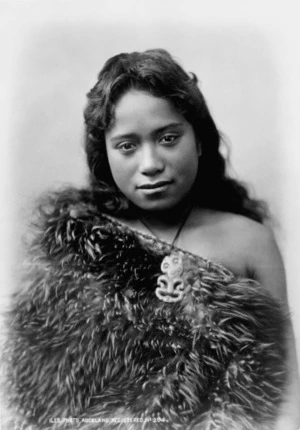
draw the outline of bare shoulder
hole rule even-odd
[[[262,246],[267,247],[275,245],[275,241],[274,236],[270,228],[262,224],[244,216],[237,214],[212,210],[203,211],[201,222],[204,222],[207,226],[213,228],[220,237],[220,235],[228,241],[237,241],[240,247],[244,243],[248,250],[251,250],[252,246],[261,248]]]
[[[270,227],[243,216],[233,214],[224,214],[223,219],[224,227],[230,231],[233,238],[239,246],[241,250],[244,249],[247,257],[248,263],[254,272],[263,264],[268,260],[268,266],[278,266],[279,260],[282,265],[281,256],[272,230]]]
[[[223,218],[224,228],[227,224],[227,228],[233,232],[233,241],[240,250],[244,257],[246,263],[247,271],[253,279],[257,280],[260,284],[270,291],[276,298],[283,302],[287,301],[285,274],[284,266],[281,254],[275,239],[273,232],[269,227],[242,216],[237,215],[229,216],[225,214]]]
[[[254,247],[255,253],[260,249],[265,248],[271,248],[276,245],[274,235],[272,231],[269,227],[244,216],[225,212],[226,213],[217,212],[215,216],[218,221],[219,225],[222,230],[226,231],[233,237],[246,244],[249,251],[253,250],[252,247]]]
[[[202,221],[207,226],[205,230],[211,243],[217,244],[210,248],[211,257],[221,262],[231,269],[237,274],[255,279],[267,289],[271,291],[273,295],[282,300],[286,301],[285,278],[285,273],[282,258],[272,231],[269,227],[259,223],[244,216],[225,212],[213,211],[209,210],[203,212]]]

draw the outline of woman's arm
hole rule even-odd
[[[251,247],[253,252],[250,253],[249,260],[249,268],[258,282],[270,291],[273,296],[282,302],[288,312],[288,302],[284,267],[282,259],[273,235],[270,230],[265,227],[260,227],[258,234],[252,244],[256,246]],[[295,430],[300,428],[300,386],[295,341],[291,319],[289,320],[287,337],[288,359],[288,383],[284,400],[281,407],[275,430]]]

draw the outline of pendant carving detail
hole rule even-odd
[[[180,255],[176,253],[172,253],[171,255],[164,257],[164,258],[161,264],[161,271],[164,273],[158,277],[157,282],[158,286],[155,291],[157,297],[161,300],[168,303],[173,303],[181,301],[184,296],[191,288],[190,284],[185,288],[184,282],[182,278],[183,268],[183,264],[182,259]]]

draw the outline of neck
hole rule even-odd
[[[184,217],[190,212],[192,208],[191,204],[185,201],[179,205],[170,209],[161,211],[147,211],[139,209],[137,214],[139,219],[145,220],[150,224],[155,227],[156,226],[168,227],[168,228],[176,226],[181,223]]]

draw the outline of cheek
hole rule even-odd
[[[118,154],[112,154],[108,152],[108,160],[112,176],[116,184],[121,191],[126,190],[130,185],[133,174],[133,170],[131,165],[128,161],[123,158],[119,157]]]
[[[125,171],[120,163],[119,163],[113,158],[109,158],[109,162],[112,175],[115,180],[117,180],[121,178],[125,175]]]
[[[187,152],[182,152],[176,161],[176,165],[178,174],[183,176],[183,179],[189,180],[188,179],[192,180],[196,177],[198,170],[198,165],[199,163],[198,154],[196,150],[197,149],[191,148],[191,150]]]

